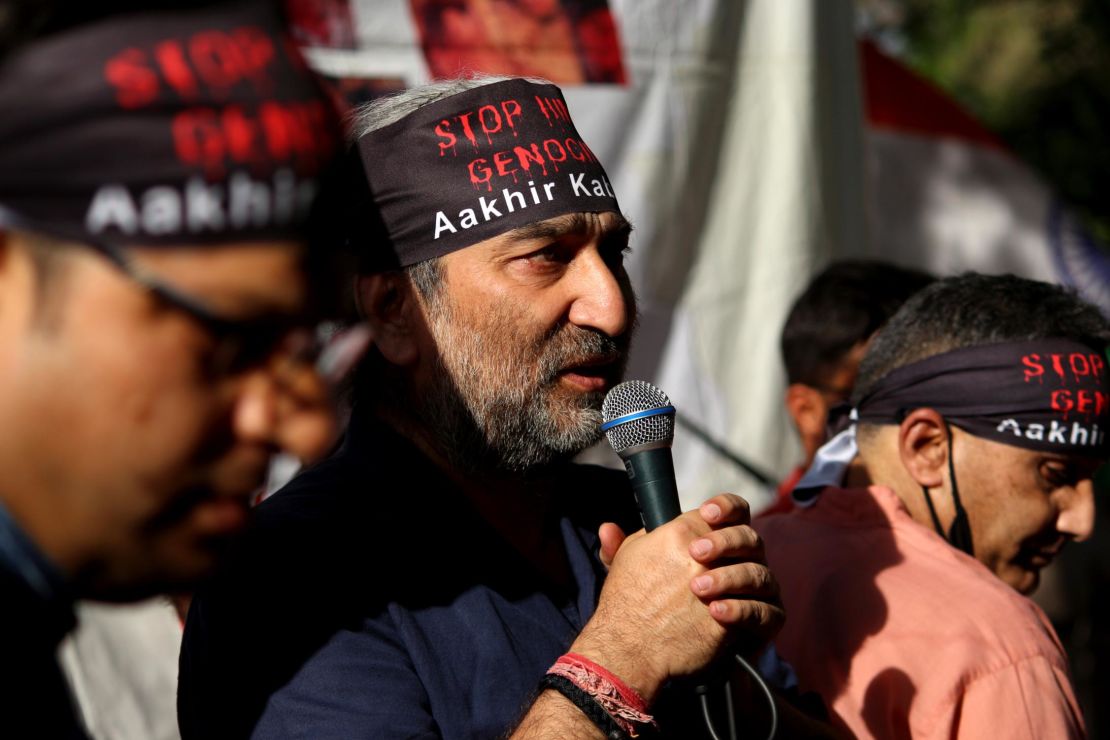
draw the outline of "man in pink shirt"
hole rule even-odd
[[[1086,732],[1068,677],[1065,654],[1045,615],[1026,596],[1037,587],[1040,572],[1069,540],[1087,537],[1094,521],[1093,476],[1109,451],[1110,395],[1105,353],[1110,327],[1097,310],[1059,287],[1013,277],[970,274],[937,282],[909,300],[874,341],[862,363],[853,398],[855,423],[828,443],[794,493],[798,511],[757,521],[790,618],[776,645],[798,672],[801,690],[818,692],[842,724],[862,738],[1076,738]]]

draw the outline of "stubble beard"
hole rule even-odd
[[[606,391],[575,392],[560,385],[560,371],[582,362],[600,360],[613,363],[613,383],[620,379],[627,359],[628,333],[619,339],[563,323],[546,332],[529,332],[520,317],[527,313],[512,306],[503,306],[479,320],[466,320],[441,297],[428,305],[429,325],[440,352],[430,388],[416,404],[423,427],[432,433],[437,447],[457,470],[468,472],[494,471],[524,473],[570,459],[600,439],[601,405]]]

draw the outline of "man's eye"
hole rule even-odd
[[[1066,463],[1060,462],[1047,462],[1041,465],[1041,474],[1045,481],[1054,487],[1075,486],[1078,482],[1078,473],[1075,467]]]
[[[568,261],[567,250],[563,248],[558,244],[552,244],[530,253],[525,258],[531,262],[539,264],[550,263],[562,263]]]
[[[611,265],[619,265],[623,263],[632,250],[630,246],[626,243],[621,243],[604,247],[602,254],[606,262]]]
[[[609,265],[621,265],[631,250],[626,233],[625,235],[614,235],[606,239],[603,239],[599,246],[599,250],[602,257]]]
[[[214,344],[209,363],[211,370],[217,375],[225,376],[238,374],[264,365],[279,351],[300,352],[299,348],[290,347],[290,341],[301,334],[287,321],[275,321],[262,320],[253,322],[249,321],[233,327],[222,327],[213,331]]]

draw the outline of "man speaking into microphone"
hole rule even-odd
[[[569,462],[600,437],[602,399],[622,376],[635,319],[634,299],[623,264],[630,231],[603,168],[575,129],[558,87],[524,80],[484,78],[437,83],[370,104],[355,119],[360,176],[380,214],[380,230],[363,230],[369,259],[357,286],[357,302],[373,331],[376,350],[359,371],[352,423],[341,451],[263,504],[243,559],[194,603],[183,646],[179,706],[183,737],[445,738],[637,736],[657,724],[667,737],[700,737],[701,724],[668,725],[666,684],[697,673],[738,642],[750,650],[766,644],[783,622],[776,589],[742,499],[724,494],[650,533],[623,537],[641,527],[625,474]],[[355,217],[365,222],[373,209],[354,207]]]

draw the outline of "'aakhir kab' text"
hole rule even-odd
[[[557,184],[553,182],[542,184],[542,190],[529,180],[527,191],[504,188],[500,197],[487,198],[483,196],[478,198],[477,208],[466,208],[460,211],[457,216],[458,228],[443,211],[436,211],[434,239],[438,239],[443,232],[457,233],[458,229],[467,229],[479,224],[479,212],[483,223],[501,217],[505,213],[511,213],[519,209],[527,208],[529,204],[526,192],[530,194],[532,203],[535,205],[556,199],[553,192]],[[611,184],[605,176],[585,181],[585,175],[570,173],[569,178],[571,194],[576,197],[615,197]]]

